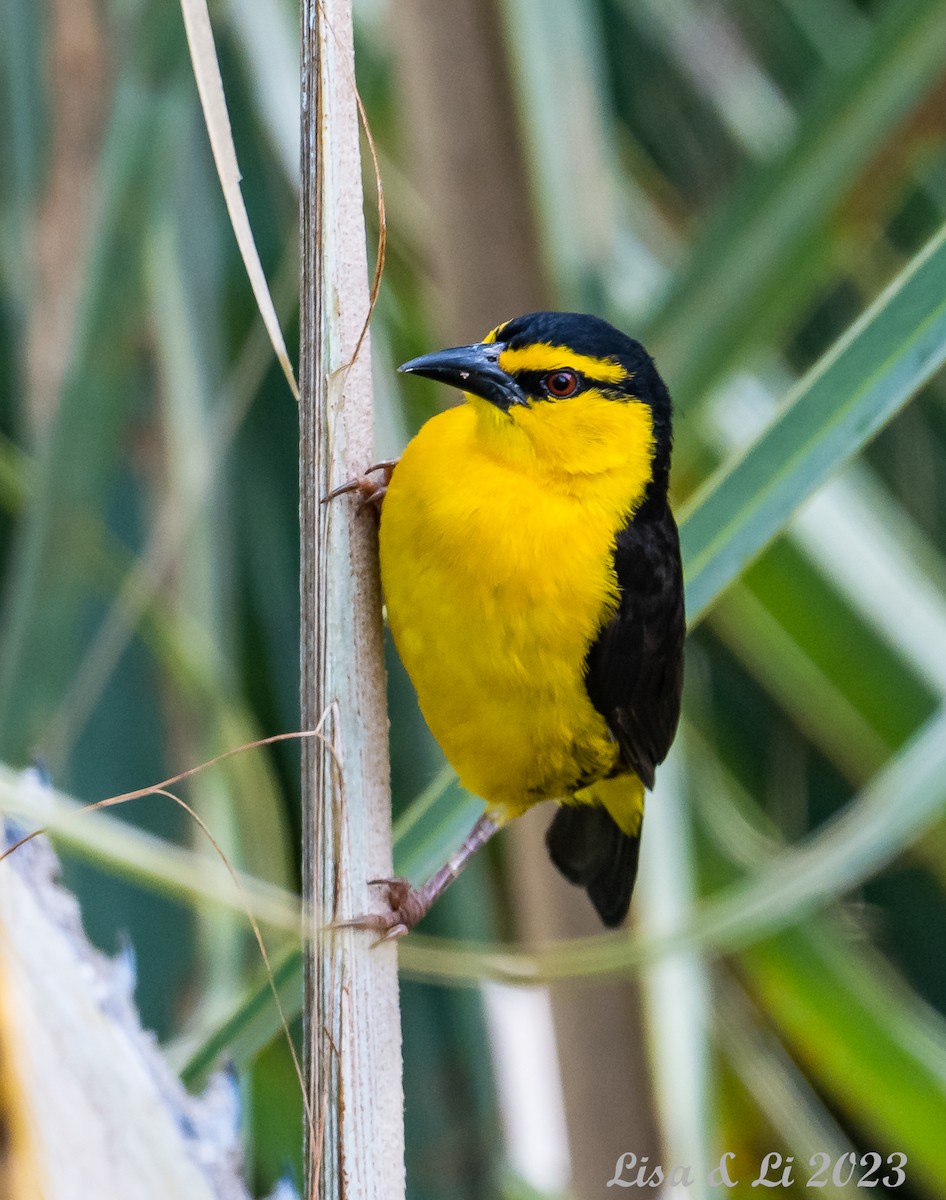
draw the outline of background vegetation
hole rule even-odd
[[[641,338],[654,353],[677,401],[674,492],[684,531],[691,624],[684,728],[651,805],[632,929],[607,938],[543,859],[540,813],[476,864],[402,949],[409,1194],[411,1198],[603,1194],[622,1151],[694,1167],[693,1196],[724,1149],[735,1152],[745,1184],[769,1150],[806,1164],[813,1153],[908,1155],[906,1196],[946,1194],[946,421],[940,364],[946,354],[946,7],[938,0],[554,0],[359,0],[355,7],[359,82],[380,151],[388,217],[387,270],[373,329],[379,407],[378,454],[392,453],[446,396],[394,376],[396,363],[540,305],[596,311]],[[57,788],[85,801],[140,787],[255,737],[298,728],[296,408],[262,333],[215,178],[176,5],[10,0],[0,13],[3,96],[0,253],[0,758],[15,769],[41,759]],[[151,797],[60,844],[91,935],[110,950],[126,932],[137,950],[139,1006],[193,1083],[222,1048],[245,1078],[247,1149],[260,1190],[297,1167],[301,1101],[250,935],[202,834],[166,801]],[[212,9],[250,217],[290,343],[296,338],[297,16],[292,4],[221,0]],[[298,874],[298,751],[285,742],[197,775],[185,792],[234,862],[271,887],[254,891],[290,1011],[299,1007],[291,902]],[[478,806],[451,782],[392,657],[390,689],[398,867],[419,878],[472,821]],[[211,856],[196,872],[141,831]],[[830,1174],[824,1195],[853,1190]]]

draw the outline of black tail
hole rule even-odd
[[[546,833],[546,845],[554,866],[573,884],[584,886],[603,923],[610,928],[619,925],[626,918],[637,873],[640,838],[624,834],[604,808],[595,806],[563,806],[558,809]]]

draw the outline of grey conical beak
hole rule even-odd
[[[447,349],[413,359],[397,368],[400,372],[418,374],[480,396],[506,413],[512,405],[528,405],[527,398],[515,379],[499,366],[499,355],[505,347],[500,343],[478,343],[471,345]]]

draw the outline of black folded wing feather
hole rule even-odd
[[[585,683],[593,706],[603,715],[620,747],[622,763],[649,788],[653,787],[656,766],[666,757],[677,729],[682,687],[685,626],[682,572],[676,524],[665,499],[650,499],[617,535],[613,560],[620,593],[618,609],[597,635],[586,659]],[[636,874],[639,838],[626,835],[603,809],[560,808],[549,828],[546,840],[552,861],[569,880],[585,887],[605,925],[618,925],[626,915]]]
[[[641,509],[617,536],[613,560],[620,593],[619,609],[599,633],[587,656],[585,678],[588,694],[595,708],[604,716],[620,746],[624,763],[651,789],[656,766],[666,757],[676,732],[681,700],[685,627],[682,572],[677,528],[667,503]]]

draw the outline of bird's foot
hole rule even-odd
[[[426,914],[436,900],[458,875],[471,856],[488,841],[501,825],[495,817],[484,814],[479,819],[456,853],[419,888],[415,888],[405,878],[373,879],[368,884],[382,889],[387,911],[367,913],[349,920],[337,921],[329,925],[329,929],[360,929],[379,934],[374,945],[396,940],[408,933]]]
[[[322,499],[324,503],[348,493],[355,493],[359,496],[358,512],[370,508],[379,513],[398,459],[389,459],[369,466],[364,473],[353,478],[335,488]],[[376,472],[380,472],[380,479],[374,480],[369,477]]]
[[[379,934],[373,946],[397,940],[409,932],[429,910],[431,901],[423,888],[416,888],[406,879],[400,878],[370,880],[369,885],[383,889],[387,911],[366,913],[352,919],[334,922],[328,927],[333,930],[344,929],[357,929]]]

